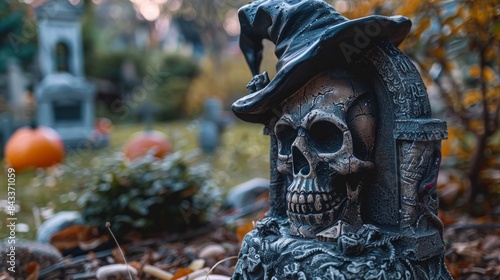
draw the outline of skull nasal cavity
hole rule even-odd
[[[310,166],[307,160],[299,149],[295,146],[293,146],[292,149],[292,153],[293,169],[294,175],[298,175],[299,173],[305,176],[309,174],[310,172]]]

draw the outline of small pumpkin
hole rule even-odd
[[[157,158],[162,158],[171,153],[172,151],[172,147],[171,143],[167,140],[166,136],[161,132],[153,130],[144,131],[136,133],[125,143],[124,148],[124,152],[126,159],[133,160],[142,157],[150,153]]]
[[[95,127],[96,131],[102,135],[107,135],[112,130],[113,126],[112,122],[110,119],[106,118],[100,118],[98,119],[97,119]]]
[[[65,153],[64,143],[58,133],[54,129],[44,126],[33,127],[35,126],[25,126],[16,130],[11,136],[7,142],[5,148],[5,156],[7,164],[18,171],[30,168],[45,168],[59,163],[63,160]]]

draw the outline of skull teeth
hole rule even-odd
[[[346,198],[336,204],[332,204],[332,208],[321,213],[313,212],[309,204],[309,214],[301,213],[296,212],[299,208],[302,209],[304,205],[296,205],[297,208],[289,208],[287,214],[292,222],[292,227],[296,229],[300,228],[303,226],[314,228],[320,227],[325,225],[330,225],[334,223],[338,219],[341,212],[345,205]]]
[[[314,206],[315,210],[319,212],[320,211],[323,209],[322,200],[320,195],[318,194],[317,193],[316,198],[314,204]],[[327,206],[326,204],[325,206]]]
[[[332,209],[334,205],[336,205],[340,203],[342,199],[340,196],[335,196],[335,200],[330,194],[324,193],[306,193],[288,192],[287,197],[288,208],[292,213],[303,214],[314,214],[323,212]]]

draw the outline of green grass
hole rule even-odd
[[[86,149],[71,151],[67,154],[64,163],[58,167],[47,170],[28,171],[16,174],[16,200],[20,207],[20,212],[16,213],[17,223],[23,223],[28,225],[30,230],[26,232],[18,232],[16,237],[20,239],[35,239],[36,235],[37,221],[36,216],[40,217],[41,222],[52,213],[64,210],[79,210],[76,200],[79,196],[76,186],[85,179],[84,172],[89,167],[94,166],[107,157],[121,150],[124,144],[131,135],[144,129],[141,124],[122,124],[114,127],[110,134],[110,145],[102,149]],[[255,177],[261,177],[268,178],[269,168],[269,137],[262,135],[262,126],[237,122],[236,124],[227,128],[223,135],[221,146],[213,156],[207,159],[213,162],[213,176],[224,191],[240,183]],[[163,124],[157,123],[153,125],[153,129],[164,132],[173,144],[175,150],[190,151],[198,147],[196,122],[185,120]],[[0,175],[1,184],[6,190],[7,182],[7,173],[5,168]],[[7,215],[2,211],[1,228],[5,227]],[[6,191],[2,191],[1,201],[5,202],[6,196]]]

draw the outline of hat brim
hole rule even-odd
[[[275,115],[274,110],[283,101],[294,93],[310,79],[324,70],[346,65],[355,60],[355,56],[360,55],[381,41],[386,40],[397,46],[404,40],[411,28],[411,22],[408,18],[401,16],[388,17],[375,15],[344,22],[326,29],[321,38],[310,44],[302,52],[294,52],[293,56],[283,58],[278,71],[269,84],[262,89],[238,99],[232,106],[232,110],[237,117],[245,121],[253,123],[265,123]]]

